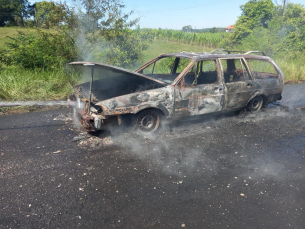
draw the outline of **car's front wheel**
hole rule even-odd
[[[139,130],[139,131],[147,133],[151,133],[157,130],[160,125],[160,113],[157,111],[152,109],[148,109],[140,112],[136,115],[134,121],[135,129]]]
[[[263,103],[263,99],[261,95],[258,95],[256,96],[248,102],[247,109],[252,112],[259,111],[262,107]]]

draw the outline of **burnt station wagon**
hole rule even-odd
[[[126,119],[132,119],[136,129],[145,132],[153,132],[159,127],[161,116],[168,119],[234,110],[245,108],[251,111],[258,111],[264,105],[281,99],[281,94],[283,90],[284,78],[283,72],[271,58],[264,55],[252,55],[258,51],[252,51],[242,54],[231,54],[235,51],[225,51],[228,53],[196,53],[188,52],[163,54],[152,60],[136,70],[132,71],[105,64],[90,62],[75,62],[69,63],[82,71],[86,82],[74,87],[74,93],[69,98],[70,103],[76,110],[83,127],[88,131],[102,130],[108,123],[113,122],[120,124]]]

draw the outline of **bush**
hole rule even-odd
[[[18,37],[10,37],[11,41],[7,43],[7,48],[0,51],[1,56],[0,60],[2,64],[7,66],[16,65],[21,66],[25,68],[36,68],[53,69],[61,66],[65,63],[75,60],[77,57],[77,51],[73,41],[71,39],[66,33],[56,31],[37,30],[33,31],[18,31]]]
[[[140,29],[133,30],[129,29],[125,29],[115,38],[109,41],[105,41],[101,48],[104,51],[95,52],[97,56],[97,60],[101,62],[113,65],[131,69],[138,65],[138,62],[141,62],[143,59],[143,51],[147,49],[152,40],[147,34],[141,33]]]

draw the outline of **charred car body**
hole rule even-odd
[[[284,81],[284,74],[272,59],[264,55],[253,55],[254,51],[243,54],[231,54],[232,50],[227,53],[175,53],[163,54],[152,60],[135,71],[131,71],[121,68],[105,64],[90,62],[75,62],[69,63],[75,67],[81,67],[84,76],[88,76],[88,82],[75,86],[74,91],[69,100],[76,110],[83,126],[88,132],[102,129],[108,123],[114,121],[120,124],[125,117],[131,118],[136,128],[144,132],[151,132],[156,130],[160,123],[160,117],[171,119],[185,116],[198,115],[246,108],[252,111],[257,111],[264,105],[281,99]]]

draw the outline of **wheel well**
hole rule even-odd
[[[263,105],[267,105],[268,103],[268,97],[267,96],[263,94],[257,93],[258,94],[254,94],[252,98],[251,96],[251,100],[250,98],[247,104],[254,98],[257,96],[261,96],[263,100]]]
[[[267,105],[268,103],[268,97],[266,95],[262,94],[259,95],[262,97],[263,101],[263,105]]]
[[[160,109],[152,107],[148,108],[146,108],[137,112],[136,114],[138,114],[143,111],[148,110],[154,110],[155,111],[163,117],[165,117],[165,116],[164,112]]]

